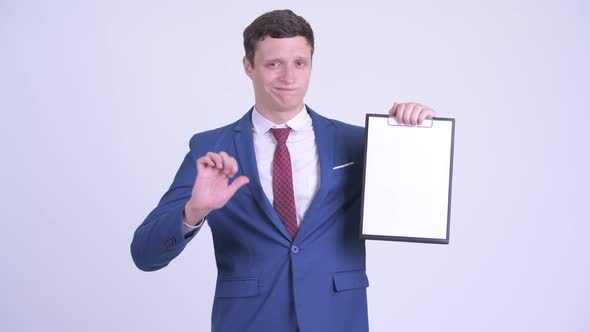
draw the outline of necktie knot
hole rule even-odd
[[[274,136],[279,144],[285,144],[288,137],[292,128],[286,128],[272,128],[271,131]]]

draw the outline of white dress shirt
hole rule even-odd
[[[255,154],[259,176],[262,188],[270,203],[273,204],[272,172],[272,164],[277,143],[275,138],[270,129],[290,127],[291,131],[286,143],[290,156],[292,168],[294,195],[298,226],[300,225],[311,202],[319,189],[320,179],[320,172],[319,157],[311,118],[304,107],[296,116],[283,125],[278,125],[265,118],[254,108],[252,115],[252,131]],[[184,223],[184,230],[185,234],[203,225],[204,221],[194,226]]]
[[[253,139],[256,159],[261,186],[271,204],[273,203],[272,173],[272,165],[277,142],[270,128],[292,128],[286,143],[289,152],[292,166],[294,195],[298,226],[300,225],[311,202],[319,188],[319,178],[320,170],[318,153],[311,118],[304,108],[293,118],[283,125],[277,125],[265,118],[254,108],[252,113]]]

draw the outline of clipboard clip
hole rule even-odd
[[[388,116],[388,125],[391,126],[409,127],[422,128],[432,128],[434,123],[433,119],[424,119],[421,125],[412,126],[402,125],[404,124],[399,124],[395,118],[395,116]]]

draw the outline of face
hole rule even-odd
[[[246,73],[252,81],[254,86],[256,107],[261,114],[278,124],[282,124],[292,118],[303,108],[305,95],[308,88],[311,73],[312,61],[311,48],[304,37],[298,36],[287,38],[272,38],[268,37],[257,43],[253,67],[244,56],[244,66]]]

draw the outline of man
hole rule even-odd
[[[213,236],[218,274],[212,316],[212,331],[368,331],[366,288],[368,281],[365,270],[365,244],[359,237],[360,199],[365,129],[322,117],[303,103],[310,79],[314,44],[313,31],[306,21],[289,10],[266,12],[244,30],[244,69],[254,86],[255,106],[238,121],[227,126],[195,135],[190,142],[190,148],[171,186],[157,206],[135,232],[131,250],[134,261],[139,268],[146,271],[159,270],[175,258],[194,237],[206,219]],[[415,125],[435,114],[429,108],[413,103],[395,104],[391,111],[400,123]]]

